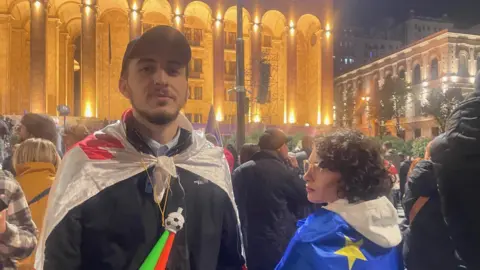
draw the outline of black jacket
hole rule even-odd
[[[158,205],[154,202],[146,171],[107,188],[85,202],[71,210],[55,228],[46,240],[44,270],[74,270],[78,269],[93,270],[138,270],[140,266],[164,231],[161,222],[161,213]],[[241,269],[245,262],[241,254],[240,239],[236,215],[232,204],[226,192],[212,182],[203,183],[200,176],[177,167],[178,181],[172,181],[171,192],[167,192],[168,200],[166,213],[174,212],[181,206],[186,220],[183,230],[177,233],[169,260],[168,269],[177,270],[190,270]],[[148,152],[149,148],[140,138],[137,132],[130,128],[127,121],[127,135],[129,140],[139,151]],[[191,143],[191,133],[182,129],[178,145],[169,151],[169,155],[184,151]],[[152,170],[148,174],[153,175]]]
[[[408,270],[426,270],[430,269],[441,270],[450,270],[461,269],[461,262],[456,258],[454,245],[449,236],[446,224],[445,224],[441,210],[440,199],[438,194],[434,166],[431,161],[421,160],[413,170],[406,185],[406,191],[403,203],[406,216],[409,221],[409,214],[414,204],[420,196],[429,197],[428,201],[421,209],[416,216],[414,221],[410,224],[410,228],[406,231],[404,239],[404,261],[405,265]]]
[[[448,226],[450,235],[454,241],[457,250],[469,269],[480,269],[480,248],[478,244],[480,240],[480,215],[477,210],[480,203],[480,183],[479,179],[480,171],[480,78],[477,78],[477,89],[475,93],[456,108],[447,121],[443,142],[432,146],[431,148],[432,160],[439,163],[441,170],[438,182],[442,205],[442,209]],[[438,157],[433,155],[438,152]]]
[[[252,160],[240,166],[233,174],[233,186],[242,224],[242,230],[245,240],[247,265],[249,270],[272,270],[277,265],[296,230],[296,222],[304,212],[304,208],[308,203],[306,196],[305,183],[293,171],[288,168],[275,152],[260,151],[253,156]]]
[[[402,162],[401,163],[400,167],[398,171],[399,171],[400,189],[402,197],[403,197],[403,194],[405,194],[405,186],[407,182],[407,178],[409,170],[411,165],[411,161],[410,160],[406,160]]]

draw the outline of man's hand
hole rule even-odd
[[[0,234],[3,234],[6,230],[6,222],[7,210],[3,210],[5,211],[0,212]]]
[[[299,168],[299,165],[297,160],[295,156],[289,156],[288,158],[290,163],[293,168]]]

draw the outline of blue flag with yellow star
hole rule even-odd
[[[320,209],[306,219],[299,222],[299,228],[290,243],[283,257],[275,270],[319,270],[403,270],[400,246],[396,247],[386,248],[382,247],[367,239],[348,224],[340,215],[325,209]]]

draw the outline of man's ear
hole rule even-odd
[[[130,90],[128,86],[128,82],[127,79],[123,78],[120,78],[119,81],[119,90],[125,98],[130,99],[131,95]]]

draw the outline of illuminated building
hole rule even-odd
[[[184,32],[192,46],[192,60],[189,67],[189,100],[184,111],[193,122],[206,122],[211,103],[215,109],[217,119],[226,122],[236,118],[235,94],[231,90],[235,84],[236,1],[140,0],[53,0],[6,0],[0,4],[0,114],[22,114],[27,111],[56,115],[57,104],[68,104],[75,116],[118,119],[129,103],[118,91],[118,81],[123,54],[128,41],[155,25],[172,25]],[[245,0],[244,25],[246,80],[247,95],[250,102],[248,120],[252,122],[263,122],[277,125],[287,123],[302,125],[307,123],[328,124],[332,122],[333,97],[333,0],[311,0],[293,1],[289,0],[267,1]]]

